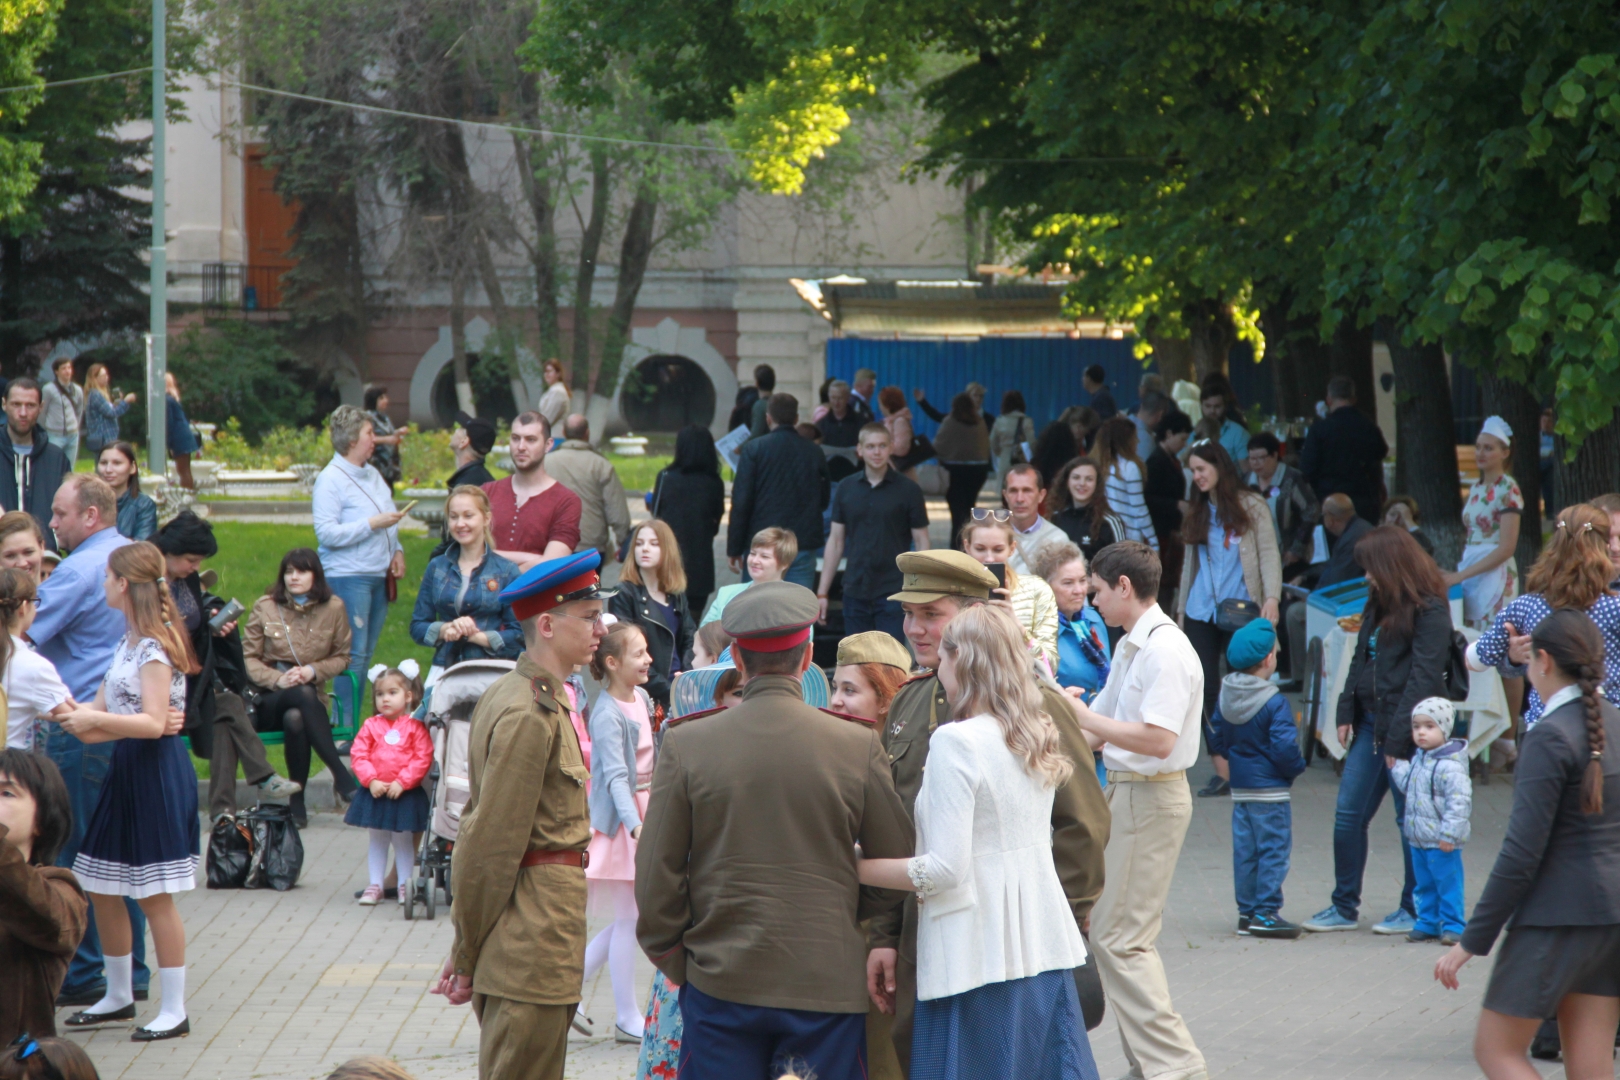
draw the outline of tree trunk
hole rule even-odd
[[[1539,554],[1542,546],[1539,449],[1540,402],[1533,389],[1520,383],[1498,378],[1493,372],[1482,368],[1479,372],[1482,394],[1482,404],[1486,415],[1500,415],[1514,432],[1507,472],[1517,482],[1524,500],[1524,507],[1515,557],[1521,581]]]
[[[591,333],[592,298],[596,268],[606,223],[611,185],[611,166],[605,150],[594,149],[590,152],[591,170],[591,196],[589,217],[583,224],[576,277],[574,312],[573,371],[588,371],[586,383],[586,402],[595,394],[600,364],[600,355],[593,364],[590,345]]]
[[[1229,305],[1220,300],[1206,299],[1187,306],[1183,310],[1183,319],[1188,328],[1191,353],[1196,380],[1201,385],[1204,378],[1213,373],[1227,374],[1230,351],[1237,339]]]
[[[1357,326],[1353,315],[1346,315],[1339,323],[1328,347],[1328,378],[1347,376],[1354,381],[1357,397],[1357,407],[1376,423],[1377,419],[1376,393],[1372,360],[1373,331],[1371,326]],[[1321,390],[1325,394],[1326,382],[1324,378]]]
[[[1152,348],[1152,355],[1164,384],[1165,392],[1169,394],[1177,380],[1196,382],[1196,374],[1193,363],[1190,340],[1183,338],[1171,338],[1158,336],[1150,326],[1145,334]]]
[[[1446,569],[1456,566],[1463,544],[1462,510],[1453,433],[1449,379],[1442,345],[1434,343],[1405,346],[1398,343],[1398,335],[1391,334],[1390,345],[1395,382],[1397,492],[1414,498],[1421,509],[1421,526],[1434,542],[1436,561]]]
[[[453,374],[459,410],[476,416],[476,403],[470,382],[470,372],[466,349],[465,278],[459,267],[452,273],[451,290],[450,325]]]
[[[1321,342],[1317,319],[1310,315],[1296,319],[1289,316],[1292,297],[1286,294],[1262,313],[1261,325],[1266,337],[1266,356],[1271,366],[1277,414],[1286,419],[1313,418],[1318,384],[1325,385],[1328,363],[1326,346]]]
[[[556,212],[548,176],[538,171],[548,152],[546,145],[538,137],[533,141],[538,153],[532,152],[529,141],[520,137],[514,137],[514,149],[520,183],[533,220],[535,234],[531,261],[533,266],[539,355],[544,360],[562,357],[559,300],[559,276],[556,229]],[[569,386],[575,385],[570,369],[567,373]]]
[[[1568,444],[1562,434],[1555,437],[1554,489],[1560,508],[1620,490],[1620,421],[1612,420],[1609,424],[1588,435],[1582,443],[1573,461],[1567,461]]]
[[[593,394],[598,386],[606,393],[611,393],[618,382],[625,347],[629,344],[630,325],[654,244],[654,227],[658,210],[657,197],[648,186],[638,190],[627,217],[621,246],[615,295],[604,338],[598,378],[593,386]]]

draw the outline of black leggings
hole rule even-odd
[[[1203,701],[1203,722],[1207,736],[1219,695],[1221,680],[1221,663],[1232,634],[1217,629],[1215,623],[1186,618],[1184,622],[1184,630],[1200,661],[1204,676]]]
[[[949,482],[945,498],[949,509],[951,521],[951,532],[947,547],[956,547],[962,528],[966,525],[990,470],[987,464],[951,464],[944,465],[949,477]]]
[[[312,686],[305,684],[269,692],[259,703],[254,726],[260,732],[283,732],[288,779],[304,785],[308,781],[312,748],[332,772],[335,792],[345,796],[357,790],[358,785],[344,765],[334,741],[328,713]]]

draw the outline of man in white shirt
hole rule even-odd
[[[1003,499],[1011,515],[1010,521],[1015,533],[1015,550],[1008,562],[1016,574],[1032,574],[1041,548],[1050,543],[1066,543],[1070,539],[1063,530],[1038,513],[1046,494],[1039,471],[1031,464],[1018,464],[1009,469],[1003,485]]]
[[[1172,878],[1190,820],[1192,800],[1185,772],[1198,759],[1203,682],[1202,666],[1186,635],[1156,604],[1161,570],[1157,554],[1140,542],[1123,541],[1099,551],[1090,568],[1096,607],[1107,623],[1125,630],[1105,685],[1091,707],[1075,702],[1079,723],[1094,746],[1101,746],[1108,779],[1105,793],[1113,818],[1106,854],[1105,888],[1092,913],[1091,938],[1106,993],[1114,1008],[1132,1076],[1155,1080],[1208,1080],[1205,1060],[1173,1005],[1156,943]]]

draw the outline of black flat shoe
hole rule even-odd
[[[82,1011],[74,1014],[65,1021],[65,1026],[69,1028],[84,1028],[110,1022],[134,1020],[136,1015],[136,1006],[132,1003],[122,1008],[111,1012],[97,1013]]]
[[[131,1040],[137,1042],[151,1042],[189,1036],[191,1030],[188,1017],[172,1028],[161,1031],[155,1031],[149,1028],[136,1028],[131,1035]]]

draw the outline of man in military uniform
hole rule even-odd
[[[684,1033],[678,1070],[683,1080],[768,1080],[790,1067],[825,1080],[861,1080],[865,1075],[866,995],[860,920],[899,904],[902,893],[862,889],[858,882],[856,844],[870,857],[908,857],[914,853],[913,829],[897,795],[876,729],[863,721],[831,715],[804,704],[799,680],[810,664],[809,628],[820,612],[813,592],[793,583],[770,582],[753,585],[727,606],[723,619],[744,684],[740,705],[672,721],[664,734],[636,860],[637,939],[671,984],[679,987]]]
[[[944,690],[932,670],[938,666],[939,644],[946,625],[964,607],[987,602],[998,581],[984,566],[962,551],[938,550],[900,554],[896,561],[904,576],[902,591],[889,598],[901,602],[905,613],[905,632],[921,667],[931,670],[904,685],[892,701],[882,735],[898,792],[910,812],[920,789],[931,735],[937,726],[952,719]],[[1065,751],[1076,764],[1070,780],[1055,792],[1052,814],[1054,863],[1077,922],[1084,929],[1092,907],[1102,892],[1110,816],[1093,765],[1093,756],[1068,698],[1049,680],[1041,678],[1043,707],[1056,723]],[[917,917],[915,897],[907,897],[903,907],[873,920],[869,932],[868,984],[871,995],[895,1014],[892,1036],[902,1065],[909,1071],[911,1030],[916,998],[916,951]],[[1089,1027],[1100,1017],[1101,995],[1095,972],[1089,963],[1075,973]]]
[[[586,934],[586,852],[591,836],[585,786],[589,775],[569,716],[564,680],[575,666],[589,662],[604,632],[597,551],[591,550],[538,564],[501,592],[522,623],[526,647],[514,671],[501,677],[484,694],[473,712],[469,742],[470,796],[461,821],[453,866],[455,943],[435,991],[457,1004],[470,1000],[481,1026],[479,1080],[562,1080],[569,1024],[581,998]]]

